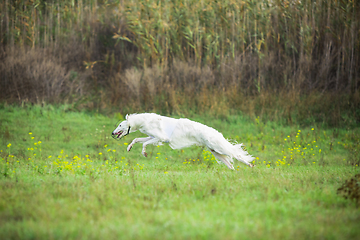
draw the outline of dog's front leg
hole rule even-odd
[[[127,148],[128,153],[129,152],[133,146],[135,144],[139,142],[145,142],[150,140],[154,138],[150,137],[147,137],[145,138],[136,138],[131,142]]]
[[[151,138],[151,139],[143,143],[143,145],[142,154],[146,157],[147,157],[146,148],[146,146],[150,144],[154,144],[158,142],[160,142],[160,140],[156,138]]]

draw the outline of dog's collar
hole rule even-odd
[[[127,136],[129,134],[131,126],[130,128],[130,125],[128,129]]]

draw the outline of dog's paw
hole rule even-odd
[[[248,166],[252,168],[256,166],[257,165],[251,164]]]
[[[145,152],[142,152],[143,156],[146,157],[149,155]]]
[[[129,145],[127,148],[128,153],[131,149],[133,147],[131,146],[133,145]]]

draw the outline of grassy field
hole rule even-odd
[[[218,129],[227,138],[244,143],[248,152],[256,157],[256,167],[252,169],[238,162],[233,163],[236,171],[229,170],[225,165],[217,163],[207,149],[198,147],[181,150],[172,150],[166,145],[148,147],[148,159],[141,155],[141,145],[135,145],[130,153],[126,152],[126,145],[140,133],[130,135],[119,141],[114,140],[109,136],[117,121],[124,117],[118,113],[106,116],[92,112],[73,112],[69,106],[38,106],[16,107],[1,105],[0,110],[0,131],[1,137],[0,156],[0,235],[5,239],[188,239],[360,239],[360,211],[355,203],[337,194],[337,189],[348,179],[359,173],[359,143],[360,129],[324,129],[318,126],[299,127],[295,126],[283,126],[273,122],[266,122],[259,118],[253,119],[243,116],[229,116],[223,119],[214,119],[194,114],[187,117]]]

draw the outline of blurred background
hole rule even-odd
[[[107,113],[116,111],[121,113],[151,111],[163,114],[204,114],[226,118],[228,114],[244,114],[251,117],[292,124],[308,125],[318,123],[333,127],[358,125],[360,120],[360,2],[352,0],[313,0],[291,1],[267,0],[222,1],[204,0],[66,0],[61,1],[27,0],[5,0],[0,2],[0,101],[4,104],[69,104],[71,108],[79,110],[86,109]]]

